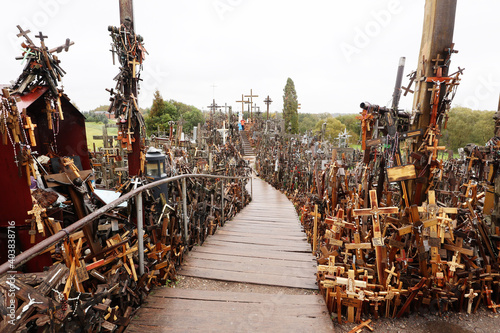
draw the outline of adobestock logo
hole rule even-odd
[[[376,10],[369,12],[372,19],[366,22],[363,28],[357,27],[354,28],[354,36],[351,42],[343,42],[340,44],[340,48],[347,62],[351,63],[353,55],[360,54],[363,49],[370,45],[373,39],[380,35],[384,28],[386,28],[391,22],[394,16],[400,14],[402,11],[400,0],[389,0],[385,9]]]
[[[498,91],[500,91],[500,81],[494,79],[494,75],[490,72],[487,76],[483,75],[479,76],[477,80],[478,82],[475,86],[473,94],[468,96],[464,99],[464,106],[473,110],[479,110],[481,106],[480,107],[480,102],[498,95]]]
[[[219,18],[219,19],[224,20],[227,13],[233,11],[238,7],[245,1],[241,0],[216,0],[212,4]]]
[[[31,14],[27,14],[20,19],[19,24],[23,29],[32,31],[30,33],[37,34],[41,30],[47,26],[51,21],[59,15],[61,11],[61,7],[75,1],[73,0],[39,0],[37,10]],[[20,44],[20,39],[13,35],[8,37],[14,49],[18,49]]]

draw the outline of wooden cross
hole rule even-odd
[[[496,305],[491,299],[491,295],[493,292],[493,290],[489,289],[485,284],[484,288],[484,292],[486,295],[486,302],[489,308],[493,309],[493,312],[496,313],[498,313],[497,312],[496,308],[500,306],[498,305]]]
[[[346,286],[346,292],[349,299],[353,299],[359,296],[356,292],[356,287],[366,288],[367,282],[365,281],[355,280],[355,274],[354,270],[348,270],[348,278],[337,277],[335,282]],[[348,322],[354,322],[354,311],[357,306],[349,301],[348,306]],[[353,303],[360,304],[361,300],[357,300]]]
[[[367,144],[366,146],[367,134],[370,130],[370,122],[373,118],[373,114],[368,113],[368,110],[364,109],[363,110],[360,116],[356,116],[356,119],[361,120],[362,124],[362,149],[366,151]]]
[[[401,249],[401,256],[396,258],[396,260],[401,262],[404,263],[404,268],[405,270],[408,265],[408,262],[413,262],[413,258],[408,258],[406,255],[405,249]]]
[[[136,66],[141,64],[139,63],[141,62],[136,61],[135,57],[132,61],[128,61],[129,65],[132,65],[132,77],[135,78],[136,78]]]
[[[388,273],[388,274],[385,285],[386,287],[390,286],[391,281],[393,276],[397,277],[398,275],[399,274],[395,272],[395,266],[392,266],[391,270],[385,269],[385,272]]]
[[[244,100],[244,94],[242,94],[242,96],[241,101],[235,101],[238,103],[242,103],[242,115],[244,111],[244,106],[247,102],[248,104],[248,101]]]
[[[375,319],[378,319],[379,315],[378,311],[379,303],[380,301],[384,301],[385,299],[385,297],[380,296],[377,294],[373,295],[375,296],[369,297],[370,302],[371,301],[370,305],[373,306],[374,306],[374,315]]]
[[[475,293],[473,288],[470,288],[469,293],[464,295],[466,296],[464,297],[468,298],[468,302],[467,313],[470,314],[471,312],[472,307],[474,298],[478,296],[478,293]]]
[[[438,54],[436,58],[437,59],[433,59],[431,60],[436,63],[435,64],[433,67],[434,71],[435,74],[436,72],[439,67],[439,62],[444,61],[444,59],[440,58],[440,54]]]
[[[447,263],[449,268],[450,274],[452,277],[457,267],[462,269],[466,266],[462,264],[459,264],[457,261],[458,253],[459,255],[458,250],[453,257],[451,263],[449,260]]]
[[[432,82],[436,85],[437,89],[433,96],[432,106],[433,106],[431,115],[430,124],[432,126],[436,125],[438,109],[439,109],[439,103],[441,87],[441,84],[449,81],[453,79],[450,77],[443,77],[442,74],[442,69],[440,66],[438,69],[437,67],[437,72],[436,77],[428,77],[425,82]],[[438,54],[438,58],[439,60],[439,56]],[[435,58],[433,61],[436,60]]]
[[[327,265],[318,265],[317,270],[318,268],[318,272],[326,272],[329,274],[336,276],[336,275],[340,275],[344,273],[344,267],[336,266],[335,265],[335,256],[329,256],[329,260],[328,258],[329,264]]]
[[[368,328],[370,331],[374,331],[374,330],[371,326],[367,325],[371,322],[371,319],[366,320],[368,321],[360,322],[362,323],[355,327],[350,331],[347,333],[360,333],[364,328]]]
[[[389,207],[379,208],[378,206],[376,190],[369,190],[371,208],[357,209],[353,209],[353,216],[372,216],[373,232],[373,236],[372,241],[375,248],[376,253],[377,271],[378,279],[379,283],[382,283],[384,267],[383,258],[382,247],[384,246],[384,242],[382,237],[380,224],[379,217],[380,215],[395,214],[399,212],[399,207]]]
[[[48,38],[48,36],[44,36],[40,30],[39,35],[35,35],[35,37],[40,39],[41,42],[44,42],[44,39],[47,38]]]
[[[245,95],[245,97],[250,97],[250,105],[254,104],[253,103],[253,98],[255,97],[259,97],[259,95],[254,95],[252,89],[250,89],[250,95]],[[251,118],[253,123],[253,115],[251,109],[250,112],[250,120]]]
[[[26,125],[25,123],[24,128],[27,129],[28,129],[30,140],[31,146],[37,146],[36,141],[34,133],[34,129],[38,126],[37,125],[32,123],[31,121],[31,117],[27,116],[25,118]]]
[[[433,152],[429,158],[429,163],[432,161],[436,160],[437,158],[438,151],[442,151],[446,150],[446,146],[438,146],[438,140],[439,139],[435,138],[433,140],[433,145],[429,147],[428,145],[425,150]]]
[[[17,25],[18,30],[19,28],[20,33],[19,33],[15,36],[19,37],[23,36],[28,42],[29,44],[34,45],[33,41],[32,41],[28,35],[31,31],[29,29],[25,31],[22,29],[20,25]]]
[[[270,99],[269,94],[266,99],[265,98],[264,102],[267,106],[267,120],[269,120],[269,107],[272,102],[274,102]]]
[[[33,205],[33,209],[27,212],[29,215],[33,215],[36,221],[38,230],[39,233],[43,233],[44,231],[43,225],[42,214],[46,212],[46,209],[42,207],[37,203],[35,202]]]

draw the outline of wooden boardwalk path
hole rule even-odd
[[[225,281],[317,290],[315,279],[316,264],[292,203],[282,194],[260,179],[253,178],[253,201],[213,236],[209,237],[203,246],[197,247],[190,252],[179,274],[184,276]],[[126,333],[185,332],[333,332],[333,326],[321,295],[304,295],[264,294],[237,292],[226,292],[188,289],[163,288],[155,290],[132,321]]]

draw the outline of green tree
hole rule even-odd
[[[299,132],[298,119],[298,104],[297,95],[295,89],[294,83],[292,79],[288,77],[286,85],[284,89],[283,102],[283,117],[285,121],[285,129],[287,133],[297,134]]]
[[[441,145],[445,145],[447,148],[452,149],[456,152],[458,148],[460,148],[470,143],[482,146],[494,135],[494,123],[493,119],[494,111],[486,111],[472,110],[468,108],[460,107],[455,107],[449,111],[449,119],[447,123],[447,129],[442,131]]]
[[[357,119],[356,118],[357,114],[344,114],[336,117],[339,121],[345,125],[348,132],[351,136],[350,141],[352,143],[357,142],[359,139],[359,135],[361,131],[361,122]]]
[[[338,134],[342,132],[343,132],[346,127],[345,125],[340,122],[337,118],[329,117],[325,120],[319,120],[316,124],[314,129],[313,132],[318,135],[321,135],[322,128],[324,123],[326,122],[325,135],[325,139],[333,143],[338,138]]]
[[[188,105],[174,100],[164,101],[159,91],[157,90],[154,95],[153,103],[149,111],[145,117],[145,120],[148,134],[150,134],[158,129],[163,130],[169,129],[168,121],[178,121],[182,116],[183,122],[183,131],[186,133],[190,133],[194,127],[199,123],[204,123],[204,118],[202,112],[194,106]]]

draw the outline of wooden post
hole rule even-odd
[[[418,65],[415,82],[415,92],[412,110],[415,112],[419,110],[419,115],[414,124],[412,129],[422,129],[426,130],[430,123],[432,110],[431,105],[431,100],[432,92],[428,90],[433,84],[432,82],[427,82],[426,78],[435,76],[435,69],[436,65],[444,65],[436,63],[440,59],[445,58],[445,49],[452,48],[452,44],[457,0],[426,0],[425,6],[423,30]],[[419,198],[421,202],[421,193],[413,193],[413,191],[423,192],[427,189],[428,181],[428,173],[423,178],[426,182],[417,188],[415,181],[410,181],[408,193],[411,199],[410,202],[419,205],[422,203],[420,202],[415,202],[414,198]],[[421,144],[423,137],[416,139],[417,143],[412,146],[411,151],[416,151]],[[443,68],[442,76],[447,76],[448,68]],[[442,93],[439,99],[442,99]]]
[[[315,205],[314,212],[314,220],[313,239],[313,246],[312,253],[314,256],[317,248],[317,243],[318,225],[318,207],[319,206]]]

